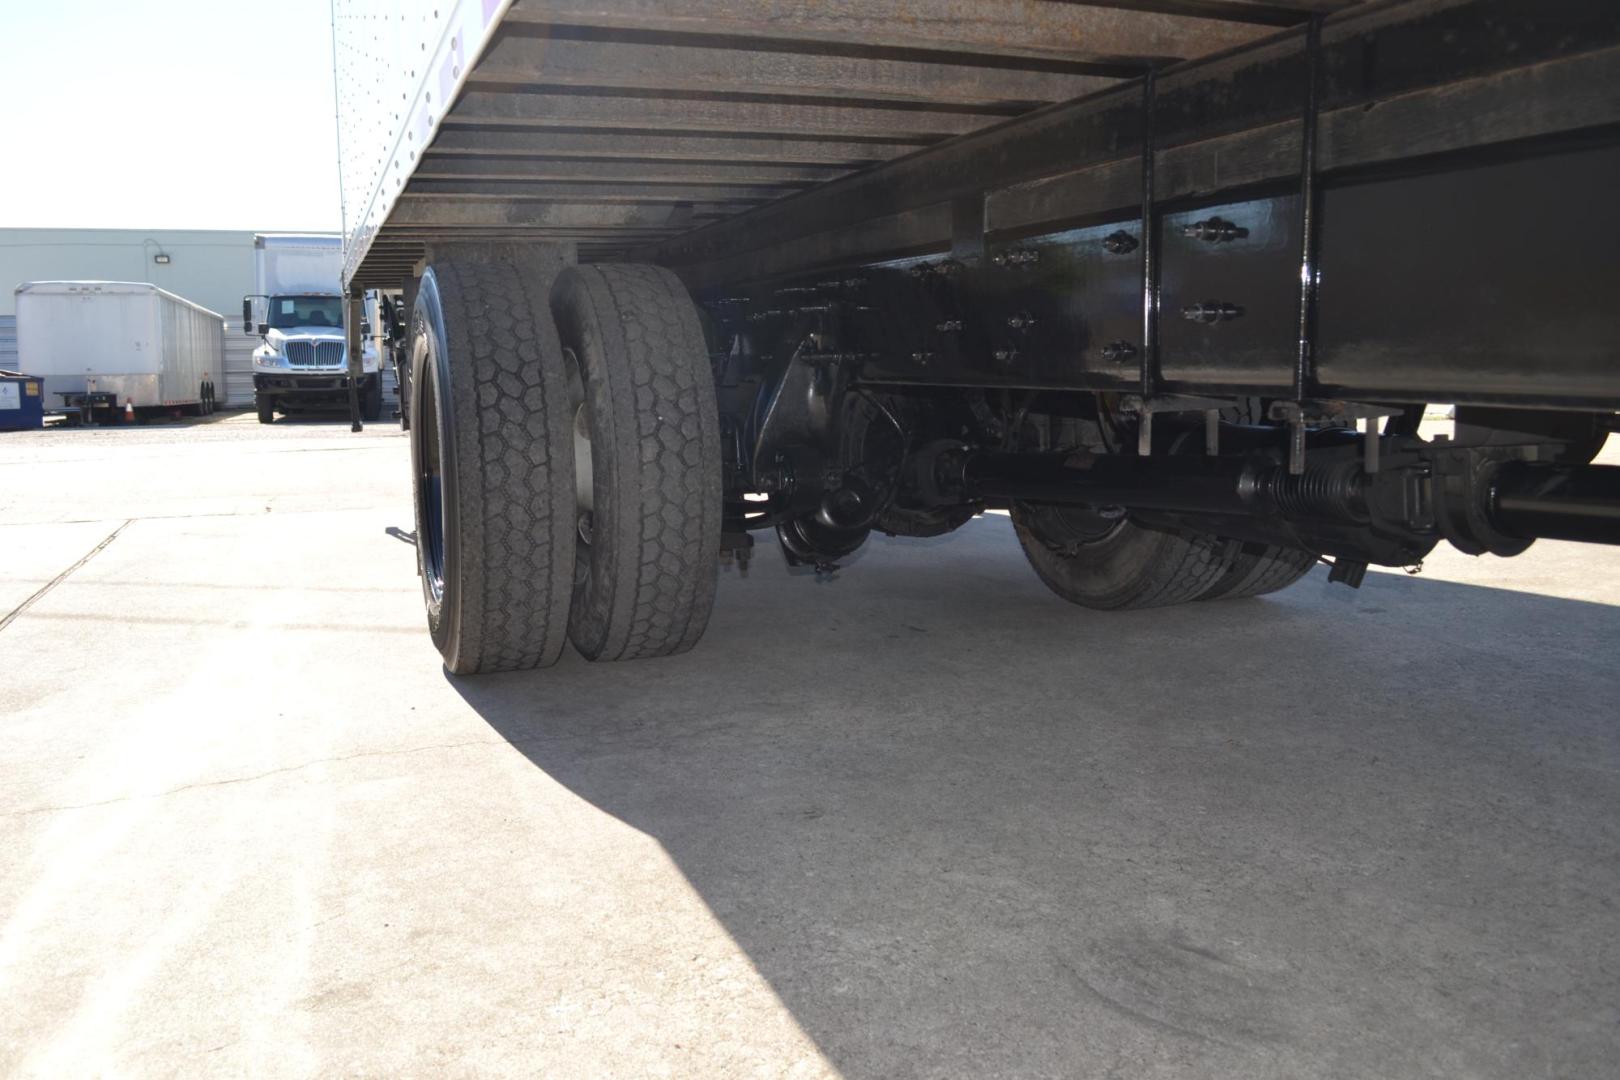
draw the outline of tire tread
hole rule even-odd
[[[1304,550],[1262,545],[1244,545],[1227,571],[1202,599],[1237,599],[1261,596],[1279,591],[1293,584],[1305,576],[1317,562],[1317,556]]]
[[[566,388],[544,283],[507,262],[447,262],[435,268],[451,367],[450,407],[454,413],[459,519],[445,528],[457,530],[461,585],[458,639],[446,653],[447,665],[457,674],[525,670],[554,664],[564,647],[572,577],[573,525],[572,452],[566,425]]]
[[[673,655],[690,649],[700,639],[712,612],[717,581],[721,510],[718,415],[706,343],[690,296],[673,271],[648,265],[615,264],[571,268],[560,277],[553,295],[553,306],[588,305],[604,338],[607,389],[616,445],[592,451],[599,469],[610,459],[616,463],[616,482],[634,493],[630,521],[619,522],[617,555],[633,558],[634,566],[615,566],[607,576],[612,595],[597,604],[575,599],[573,641],[587,657],[601,661]]]
[[[1038,577],[1054,592],[1072,603],[1100,610],[1128,610],[1169,606],[1196,600],[1222,578],[1236,550],[1233,542],[1205,534],[1150,530],[1127,522],[1128,542],[1150,547],[1146,566],[1116,594],[1099,594],[1095,588],[1082,588],[1076,572],[1085,569],[1074,561],[1081,557],[1066,555],[1045,544],[1015,509],[1013,522],[1021,547]]]

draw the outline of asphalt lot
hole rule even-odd
[[[51,586],[0,632],[0,1075],[22,1076],[255,1074],[846,1077],[1602,1077],[1620,1054],[1620,551],[1545,542],[1522,560],[1475,560],[1441,548],[1419,576],[1375,572],[1357,593],[1312,577],[1278,597],[1109,616],[1076,610],[1045,594],[997,516],[941,540],[875,542],[831,583],[790,575],[767,547],[745,579],[728,569],[707,639],[686,658],[593,666],[571,655],[549,672],[458,681],[446,677],[421,625],[413,550],[386,530],[410,527],[405,441],[387,424],[353,437],[343,425],[224,414],[202,423],[0,436],[0,617]]]

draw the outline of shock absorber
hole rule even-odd
[[[1363,490],[1367,478],[1355,462],[1324,463],[1292,476],[1281,463],[1261,455],[1241,457],[1098,455],[1083,450],[1070,453],[1023,453],[968,450],[947,466],[958,490],[971,499],[1014,500],[1106,506],[1196,514],[1318,516],[1348,521],[1364,521],[1368,515]]]
[[[1269,508],[1286,516],[1339,518],[1361,522],[1369,518],[1364,491],[1369,479],[1356,461],[1346,461],[1321,466],[1312,466],[1296,475],[1279,465],[1264,466],[1254,463],[1240,475],[1239,486],[1241,493],[1245,484],[1252,485],[1252,494],[1246,496],[1253,506]]]

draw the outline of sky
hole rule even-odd
[[[0,227],[197,228],[272,231],[338,231],[340,219],[329,0],[0,0]]]

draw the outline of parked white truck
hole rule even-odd
[[[223,374],[223,316],[148,283],[95,281],[43,281],[23,283],[15,289],[20,367],[43,380],[47,408],[86,420],[123,418],[130,410],[138,415],[185,410],[200,416],[212,411]]]
[[[350,375],[343,328],[343,300],[340,284],[342,250],[339,238],[315,235],[276,234],[255,236],[256,293],[243,298],[243,332],[263,338],[253,355],[255,403],[260,423],[273,423],[276,414],[347,406]],[[378,351],[366,328],[358,390],[361,414],[373,422],[381,417],[383,394]]]

